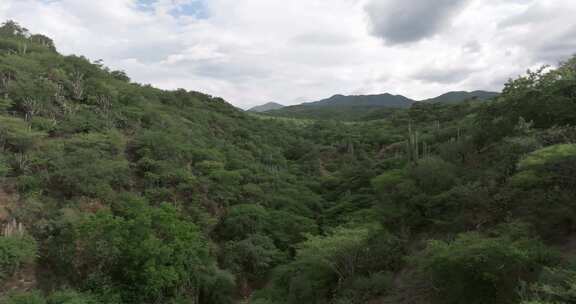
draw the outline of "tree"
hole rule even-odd
[[[457,176],[456,175],[456,170],[455,166],[439,158],[434,157],[430,157],[419,160],[411,170],[410,174],[414,179],[421,190],[430,195],[434,195],[450,189],[455,184]]]
[[[221,223],[218,232],[219,236],[227,240],[241,240],[253,234],[257,234],[263,231],[267,225],[269,217],[267,210],[262,206],[254,204],[240,204],[230,208],[228,213]]]
[[[12,20],[9,20],[5,22],[0,26],[0,36],[17,37],[24,37],[28,35],[29,33],[27,29],[19,25],[19,24]]]
[[[405,170],[394,169],[386,172],[372,179],[371,183],[374,190],[379,197],[381,202],[380,209],[382,213],[384,226],[391,231],[396,232],[406,237],[415,226],[421,223],[424,213],[421,207],[422,203],[420,201],[422,194],[416,184],[407,174]]]
[[[246,297],[251,294],[250,288],[248,282],[262,277],[267,274],[270,269],[279,264],[285,259],[285,255],[279,250],[276,247],[271,239],[265,236],[256,234],[248,236],[246,239],[239,241],[230,241],[224,245],[224,266],[236,274],[239,281],[239,285],[242,295]]]
[[[366,250],[365,243],[368,237],[369,233],[366,228],[360,228],[348,229],[342,228],[336,230],[326,237],[320,236],[309,236],[308,240],[299,245],[298,257],[304,260],[317,262],[330,268],[338,276],[338,285],[342,286],[346,280],[354,276],[357,272],[358,267],[363,255],[369,254]]]
[[[524,238],[519,238],[507,236],[487,237],[477,233],[460,234],[453,242],[439,241],[430,241],[426,249],[415,260],[423,276],[423,280],[429,283],[437,303],[455,304],[460,303],[481,304],[486,303],[505,304],[518,302],[517,288],[543,265],[551,262],[551,255],[540,242]]]
[[[68,277],[76,286],[93,291],[98,294],[119,294],[124,303],[145,303],[185,296],[198,299],[201,295],[205,277],[214,269],[209,267],[213,262],[210,258],[207,243],[196,226],[178,213],[174,207],[165,204],[159,207],[151,207],[139,198],[127,196],[118,203],[116,212],[102,211],[85,217],[70,226],[63,226],[57,250],[52,258],[58,261]],[[68,246],[71,241],[75,246]]]
[[[40,34],[35,34],[30,36],[30,40],[35,43],[42,45],[42,46],[47,48],[52,51],[56,51],[55,45],[53,40],[50,38],[44,35]]]
[[[313,235],[318,233],[318,227],[314,220],[285,211],[278,211],[274,210],[269,212],[269,223],[266,231],[273,239],[275,243],[281,250],[294,249],[295,244],[297,244],[305,240],[307,235],[311,234]]]

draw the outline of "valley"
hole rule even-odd
[[[576,58],[568,59],[557,67],[530,72],[506,83],[503,92],[453,92],[429,100],[415,101],[399,95],[351,96],[337,95],[315,103],[245,112],[214,96],[186,89],[164,90],[132,81],[129,75],[82,56],[60,54],[51,38],[32,33],[13,21],[0,25],[0,268],[0,304],[134,304],[139,303],[250,304],[546,304],[575,303],[576,277],[574,241],[576,230]]]

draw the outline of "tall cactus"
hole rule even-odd
[[[418,132],[413,130],[412,123],[411,119],[409,122],[408,131],[408,157],[409,161],[413,162],[417,162],[420,157],[419,145],[418,141],[419,140],[418,133]]]
[[[415,130],[412,125],[412,121],[409,122],[408,131],[407,152],[408,160],[414,163],[421,159],[430,157],[431,148],[429,144],[425,142],[422,138],[422,134]]]

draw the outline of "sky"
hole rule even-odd
[[[112,69],[125,70],[134,81],[167,89],[183,88],[221,97],[242,109],[272,101],[288,105],[325,98],[337,94],[349,95],[391,93],[423,100],[452,90],[501,90],[506,80],[546,64],[554,65],[576,53],[576,1],[572,0],[96,0],[0,0],[0,20],[15,20],[33,32],[53,37],[60,53],[83,55],[92,60],[102,59]]]

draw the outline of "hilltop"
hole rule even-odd
[[[264,112],[272,110],[277,110],[282,108],[286,106],[277,103],[271,102],[265,104],[253,107],[247,110],[249,112]]]
[[[465,101],[484,101],[496,98],[500,94],[495,92],[483,91],[480,90],[476,91],[469,92],[463,91],[455,91],[446,93],[439,96],[421,101],[421,102],[436,103],[457,103]]]

